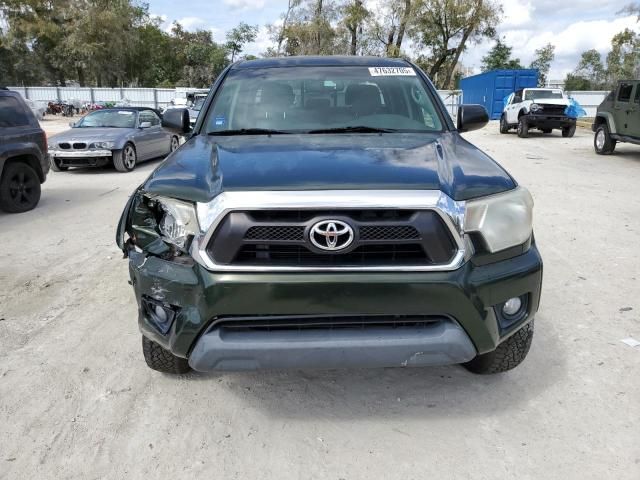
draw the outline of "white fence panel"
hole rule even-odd
[[[439,95],[452,118],[456,118],[458,108],[462,103],[462,90],[438,90]]]
[[[597,108],[607,95],[609,91],[575,91],[571,92],[567,92],[568,96],[577,101],[586,111],[588,117],[595,117]]]

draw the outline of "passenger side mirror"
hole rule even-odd
[[[169,109],[163,114],[162,121],[162,127],[174,133],[182,135],[190,132],[191,131],[189,119],[189,114],[187,109],[179,109],[175,108],[173,109]]]
[[[468,105],[462,105],[458,108],[457,121],[457,128],[460,133],[476,130],[485,126],[489,120],[489,116],[487,111],[484,106],[475,104],[470,104]]]
[[[143,129],[148,128],[152,126],[151,122],[145,121],[140,123],[140,128]]]

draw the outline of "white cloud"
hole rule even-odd
[[[181,24],[185,30],[189,31],[198,29],[203,27],[206,23],[202,18],[198,17],[190,16],[181,18],[176,21]]]
[[[511,0],[503,2],[503,17],[501,25],[501,28],[518,28],[528,24],[531,20],[534,9],[530,1],[516,0]]]
[[[265,0],[224,0],[224,4],[231,8],[233,10],[251,10],[262,9],[265,4]]]

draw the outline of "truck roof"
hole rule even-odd
[[[410,64],[405,60],[397,58],[385,58],[369,56],[292,56],[288,57],[268,58],[243,61],[238,62],[231,68],[235,69],[256,68],[286,67],[291,66],[365,66],[388,67],[406,67]]]

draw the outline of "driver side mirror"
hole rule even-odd
[[[142,129],[148,128],[152,126],[151,122],[145,121],[146,122],[141,122],[139,126]]]
[[[188,109],[174,108],[173,109],[169,109],[163,114],[161,126],[174,133],[181,135],[191,132]]]
[[[458,108],[457,121],[457,128],[460,133],[476,130],[485,126],[489,121],[489,116],[487,111],[484,106],[476,104],[470,104],[468,105],[462,105]]]

